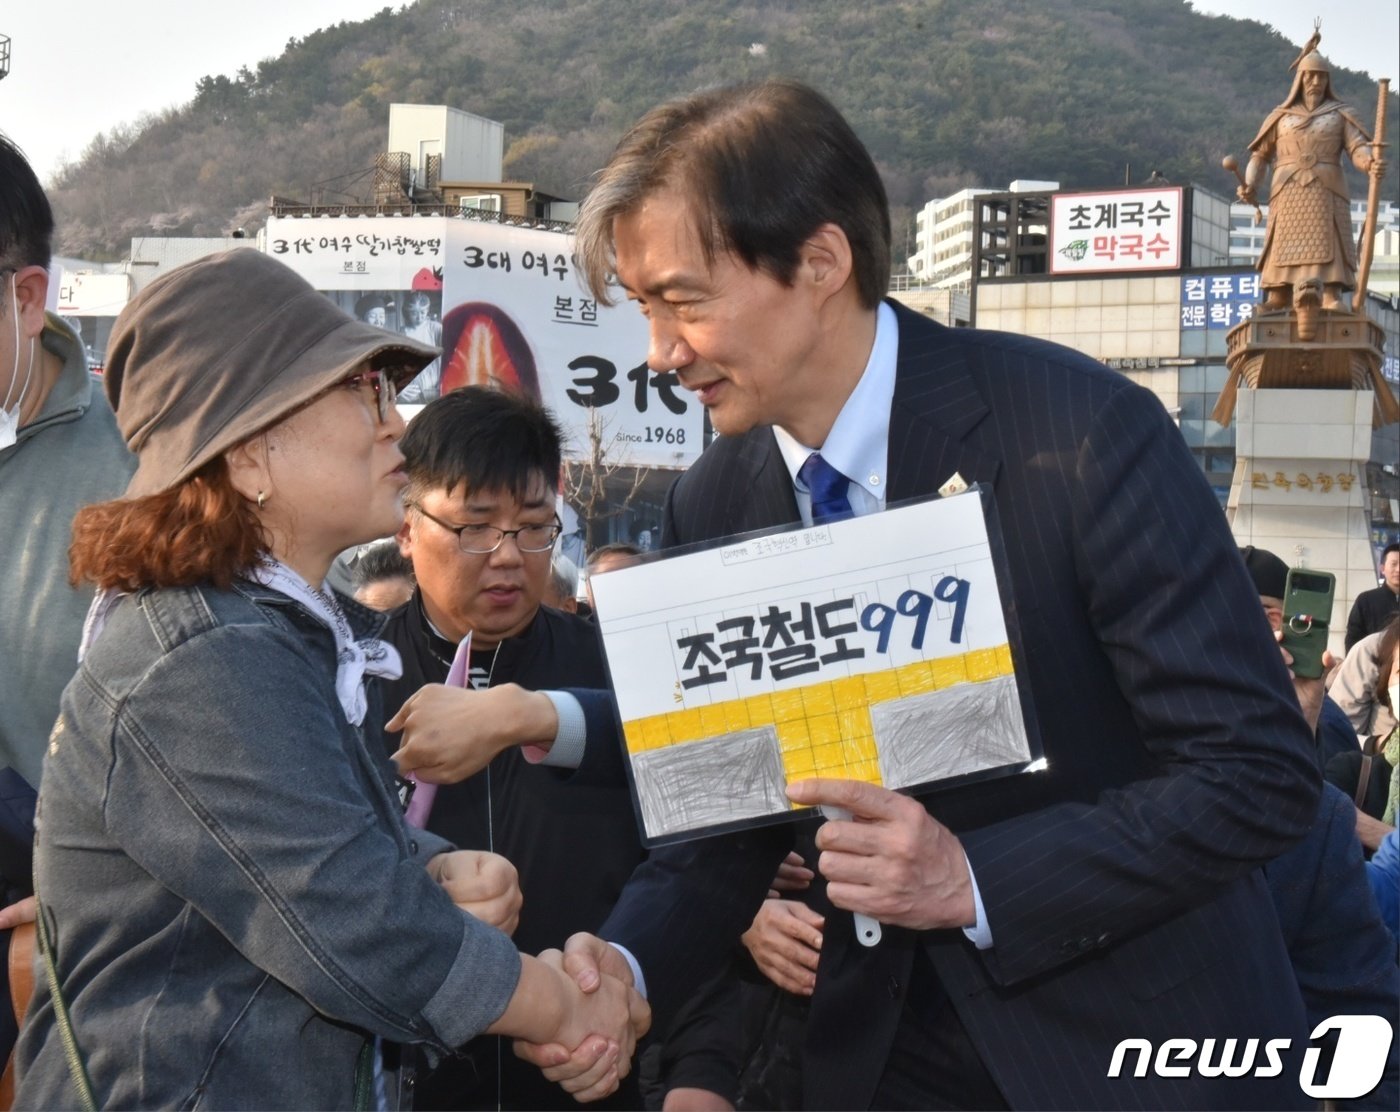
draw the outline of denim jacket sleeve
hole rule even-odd
[[[440,1050],[465,1043],[502,1014],[517,985],[521,961],[509,937],[462,913],[424,871],[426,858],[445,846],[404,826],[364,744],[343,717],[324,665],[293,631],[269,624],[221,625],[176,646],[153,665],[117,711],[111,740],[111,763],[103,805],[106,824],[132,858],[211,921],[252,962],[286,984],[326,1015],[396,1041],[424,1042]]]

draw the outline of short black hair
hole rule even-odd
[[[29,266],[40,266],[48,270],[51,262],[54,221],[51,207],[39,181],[22,152],[4,134],[0,132],[0,270],[7,271]]]
[[[792,284],[802,244],[825,222],[840,226],[851,247],[853,276],[862,306],[874,310],[888,291],[891,263],[891,232],[887,196],[876,165],[848,122],[824,95],[801,82],[775,79],[707,90],[654,107],[622,138],[580,209],[575,251],[589,288],[603,302],[610,303],[608,280],[614,267],[613,222],[635,211],[648,196],[666,187],[680,188],[692,204],[696,232],[708,261],[721,251],[731,251],[751,269],[763,271],[787,287]]]
[[[587,557],[586,566],[589,571],[594,570],[601,561],[609,556],[617,556],[638,557],[642,555],[642,549],[636,545],[626,542],[614,542],[599,547],[590,552]]]
[[[354,585],[357,589],[383,580],[402,577],[414,581],[414,569],[410,560],[402,555],[395,540],[390,539],[373,543],[362,548],[352,561],[352,576]]]
[[[1381,557],[1382,564],[1386,557],[1393,553],[1400,552],[1400,542],[1392,542],[1383,549]]]
[[[409,479],[409,499],[413,499],[432,489],[508,492],[523,501],[535,476],[542,474],[552,490],[560,475],[562,432],[547,409],[517,393],[474,386],[451,391],[430,403],[413,419],[399,445]]]

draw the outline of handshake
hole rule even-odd
[[[563,952],[548,949],[535,960],[564,984],[565,1011],[553,1033],[545,1037],[516,1038],[514,1045],[516,1056],[542,1069],[545,1078],[558,1084],[580,1102],[597,1100],[610,1095],[629,1072],[637,1042],[650,1028],[651,1010],[635,988],[632,969],[616,948],[591,934],[576,934],[567,941]]]
[[[521,979],[507,1009],[486,1032],[514,1038],[517,1056],[541,1068],[546,1078],[558,1084],[582,1103],[609,1096],[629,1073],[636,1043],[650,1028],[650,1009],[635,988],[631,967],[615,948],[591,934],[576,934],[566,942],[564,951],[546,950],[536,958],[521,954]],[[504,857],[483,851],[452,851],[433,857],[426,870],[462,911],[508,934],[514,933],[522,903],[516,870]]]
[[[651,1026],[651,1009],[634,986],[629,964],[612,946],[591,934],[574,934],[561,951],[547,950],[534,959],[521,955],[521,984],[505,1013],[489,1031],[514,1035],[516,1055],[537,1067],[577,1101],[597,1101],[613,1092],[630,1070],[637,1042]],[[523,1030],[507,1023],[526,989],[533,993],[532,981],[541,984],[543,1023],[535,1021]]]

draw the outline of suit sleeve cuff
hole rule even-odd
[[[558,719],[558,725],[554,741],[550,746],[528,745],[520,747],[522,754],[529,763],[570,770],[576,770],[582,762],[586,748],[586,724],[583,710],[579,702],[572,694],[562,691],[542,691],[554,705]]]
[[[633,975],[634,986],[643,999],[647,999],[647,990],[644,975],[636,958],[628,949],[616,943],[610,943],[621,955],[627,963]]]
[[[963,932],[978,950],[986,950],[993,947],[992,935],[976,878],[970,863],[964,854],[972,889],[975,907],[976,921],[972,926],[963,928]]]

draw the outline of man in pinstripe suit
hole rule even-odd
[[[588,199],[579,225],[578,258],[600,296],[611,272],[651,322],[650,366],[676,370],[722,434],[669,494],[665,543],[702,542],[761,527],[879,511],[890,502],[934,494],[950,479],[991,485],[1010,578],[1009,622],[1018,627],[1048,771],[943,790],[919,800],[859,783],[814,780],[791,786],[794,801],[845,805],[856,819],[825,823],[818,836],[828,919],[807,1037],[806,1100],[811,1107],[1281,1107],[1304,1104],[1297,1065],[1308,1032],[1259,865],[1285,850],[1309,828],[1319,795],[1308,730],[1222,514],[1167,414],[1150,394],[1074,351],[1012,335],[945,329],[886,301],[890,225],[879,175],[849,126],[819,94],[797,83],[769,82],[702,93],[653,110],[624,138]],[[571,964],[637,968],[660,1024],[747,925],[792,836],[784,827],[669,848],[636,875],[598,938],[571,939]],[[1119,1040],[1194,1040],[1140,1076],[1107,1077]],[[1191,1057],[1203,1039],[1235,1039],[1261,1067],[1229,1079]],[[523,1047],[554,1076],[592,1075],[606,1064]],[[855,945],[850,911],[886,924],[877,948]],[[1261,1047],[1269,1038],[1290,1041],[1282,1075],[1270,1076]]]

